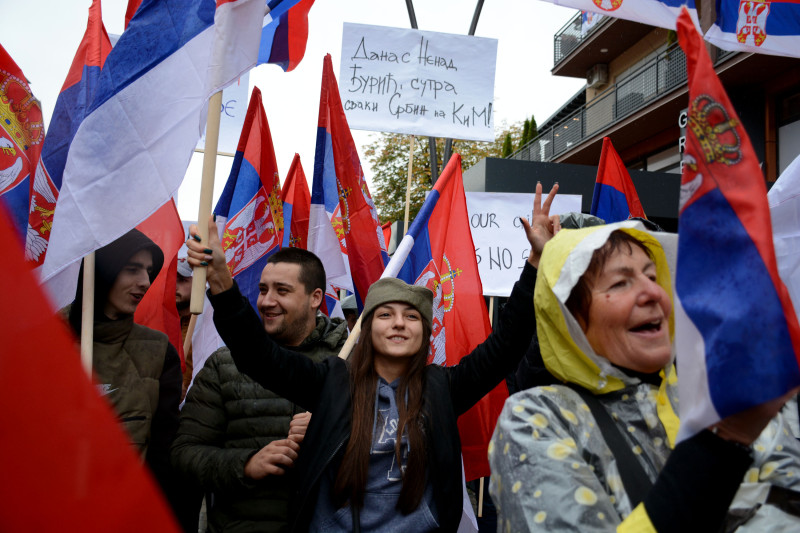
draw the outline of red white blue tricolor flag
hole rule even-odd
[[[228,180],[214,211],[219,226],[225,226],[221,240],[229,270],[255,309],[260,277],[269,255],[279,249],[282,239],[283,219],[279,175],[270,132],[262,102],[261,90],[254,86],[242,132]]]
[[[342,105],[329,53],[324,59],[317,136],[309,229],[309,250],[317,254],[323,262],[328,278],[335,287],[348,289],[355,293],[358,308],[362,309],[369,286],[380,278],[388,259],[383,234],[350,131]],[[344,254],[352,281],[352,287],[345,286],[348,282],[340,259]],[[338,240],[339,250],[335,245],[332,236]],[[334,227],[335,233],[330,233],[329,226]]]
[[[398,274],[388,267],[383,277],[395,275],[406,282],[427,287],[434,293],[432,334],[429,362],[446,366],[456,365],[492,332],[484,298],[470,229],[462,178],[460,154],[454,154],[426,200],[393,257],[393,263],[403,264]],[[466,481],[490,475],[487,457],[487,448],[498,417],[508,396],[508,390],[504,380],[458,419]]]
[[[800,384],[800,372],[797,355],[800,351],[800,327],[786,287],[779,277],[764,179],[750,141],[714,71],[702,38],[685,11],[678,20],[679,41],[686,55],[689,84],[689,105],[686,148],[680,198],[677,270],[676,275],[676,349],[678,359],[681,427],[678,439],[687,438],[721,419],[781,396]]]
[[[285,71],[291,71],[297,66],[304,56],[307,41],[308,27],[308,13],[315,0],[268,0],[267,5],[267,13],[264,17],[263,26],[258,56],[258,64],[268,63],[277,64]]]
[[[26,231],[30,201],[30,183],[40,156],[44,134],[41,106],[32,93],[23,72],[0,44],[0,202],[5,203],[15,226],[20,242],[24,242]]]
[[[90,108],[99,84],[100,72],[111,49],[111,44],[103,24],[100,0],[93,0],[89,10],[87,28],[73,61],[55,105],[32,185],[26,243],[26,258],[38,266],[43,263],[48,245],[58,193],[61,187],[64,168],[71,143],[79,126]]]
[[[614,148],[609,137],[604,137],[590,212],[589,213],[602,219],[607,223],[619,222],[634,217],[646,218],[637,193],[630,176],[620,157]]]
[[[800,2],[796,0],[716,0],[717,19],[705,34],[705,40],[725,50],[750,52],[783,56],[800,57]]]
[[[309,212],[310,208],[310,195],[306,178],[299,155],[295,154],[281,190],[281,199],[283,203],[283,214],[284,224],[282,248],[291,247],[308,249]]]
[[[42,272],[56,306],[63,306],[73,298],[77,279],[77,265],[84,255],[118,238],[163,206],[178,189],[204,125],[208,96],[235,80],[256,61],[264,4],[259,0],[240,0],[221,3],[218,9],[215,0],[144,0],[103,66],[94,99],[72,140],[66,161],[49,244]],[[255,23],[246,23],[247,15],[256,17]]]
[[[675,22],[682,8],[688,8],[693,21],[699,28],[699,23],[695,0],[545,0],[555,4],[617,18],[625,19],[667,29],[675,29]]]

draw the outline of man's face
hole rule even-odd
[[[192,277],[185,277],[180,274],[177,274],[176,283],[176,305],[178,310],[181,311],[188,309],[190,304],[192,283]]]
[[[152,252],[145,249],[138,252],[131,257],[117,276],[109,292],[103,311],[106,316],[113,320],[134,314],[137,307],[150,285],[150,274],[153,270]]]
[[[260,292],[257,303],[265,330],[276,342],[286,346],[298,346],[313,330],[316,323],[316,313],[322,299],[322,290],[316,289],[309,294],[299,278],[301,269],[300,264],[281,262],[267,264],[262,273],[259,285]]]

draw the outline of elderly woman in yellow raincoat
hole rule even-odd
[[[670,261],[664,250],[675,251],[676,235],[647,233],[639,222],[626,222],[577,230],[562,230],[547,243],[540,262],[534,299],[539,340],[545,367],[564,384],[533,388],[514,395],[506,402],[489,449],[492,472],[490,491],[499,511],[499,531],[735,531],[800,531],[797,502],[800,489],[800,448],[777,411],[777,404],[751,418],[722,421],[714,432],[707,430],[675,446],[677,428],[677,382],[671,349],[673,330]],[[558,231],[552,226],[543,233]]]

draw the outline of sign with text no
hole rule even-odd
[[[350,128],[469,140],[493,141],[493,101],[497,40],[492,39],[397,28],[344,23],[339,86],[342,101]]]
[[[534,193],[504,193],[466,192],[466,199],[471,231],[484,295],[506,297],[510,295],[513,285],[519,278],[520,272],[530,252],[530,247],[519,219],[524,216],[530,222],[534,197]],[[581,211],[582,195],[557,194],[551,206],[550,215],[556,215]]]

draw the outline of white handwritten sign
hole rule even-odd
[[[520,272],[530,252],[530,247],[518,217],[524,217],[530,221],[535,194],[466,192],[466,198],[470,224],[484,295],[506,297],[510,295],[513,285],[519,278]],[[550,210],[550,214],[561,214],[581,211],[582,195],[557,195],[554,200]]]
[[[344,23],[339,85],[342,102],[351,128],[480,141],[493,141],[493,102],[497,40],[492,39],[397,28]]]

